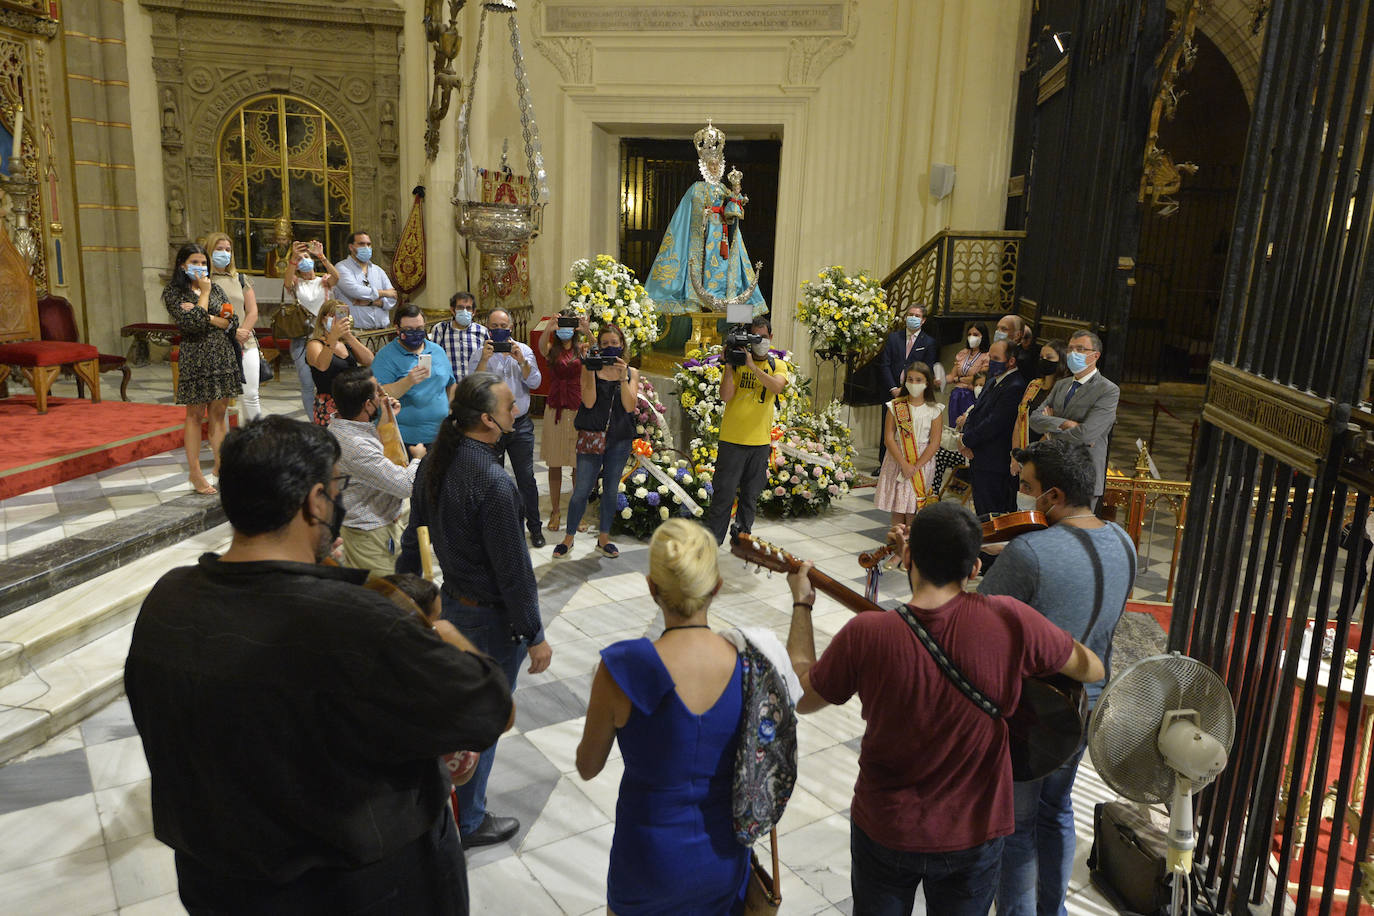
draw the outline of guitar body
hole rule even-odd
[[[1048,775],[1072,758],[1082,744],[1088,716],[1087,698],[1083,683],[1058,674],[1042,678],[1023,678],[1019,705],[1014,713],[1008,717],[1009,741],[1014,780],[1020,782],[1033,781]]]
[[[395,415],[391,409],[389,399],[384,397],[382,401],[383,406],[380,420],[377,425],[377,434],[383,446],[385,456],[398,466],[405,467],[408,463],[408,457]]]

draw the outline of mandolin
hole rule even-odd
[[[1034,510],[1027,510],[992,516],[982,524],[983,543],[987,544],[1004,542],[1026,533],[1043,529],[1048,527],[1048,521],[1044,514]],[[875,568],[897,550],[897,545],[889,543],[881,547],[858,555],[859,566],[867,570]]]
[[[1076,753],[1082,742],[1088,713],[1086,695],[1082,684],[1062,675],[1055,674],[1042,678],[1023,677],[1020,701],[1012,715],[1004,715],[1008,726],[1010,754],[1014,780],[1023,782],[1042,778],[1060,767]],[[799,570],[803,561],[780,548],[741,532],[732,540],[731,553],[747,562],[775,572],[790,573]],[[886,610],[814,567],[807,574],[812,586],[856,613]]]

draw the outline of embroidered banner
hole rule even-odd
[[[392,278],[398,290],[407,296],[424,285],[426,274],[426,241],[423,214],[424,186],[418,186],[413,190],[414,201],[400,237],[392,264]]]

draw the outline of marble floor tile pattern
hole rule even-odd
[[[532,551],[554,663],[539,676],[522,675],[515,695],[519,712],[515,729],[501,740],[489,790],[491,811],[521,818],[521,830],[510,843],[471,851],[467,857],[473,912],[535,915],[604,913],[605,876],[621,768],[617,752],[599,777],[586,783],[576,775],[574,763],[591,676],[601,648],[619,639],[658,634],[663,620],[644,592],[647,545],[622,540],[622,557],[612,561],[592,552],[592,538],[581,537],[570,559],[554,564],[547,549]],[[121,699],[0,770],[0,912],[32,915],[180,913],[172,854],[152,837],[148,769],[125,700]],[[798,788],[779,829],[785,914],[852,913],[848,871],[848,815],[863,723],[857,699],[801,719]],[[875,546],[885,529],[882,513],[873,508],[871,491],[859,491],[822,518],[761,522],[755,534],[784,543],[797,555],[821,558],[826,571],[857,587],[861,583],[853,549]],[[751,574],[734,558],[721,559],[725,585],[711,612],[715,625],[763,625],[785,638],[791,601],[784,580]],[[1110,913],[1111,909],[1089,885],[1084,863],[1091,840],[1092,804],[1113,796],[1085,763],[1075,792],[1079,842],[1069,904],[1070,913]],[[820,649],[850,616],[840,605],[821,595],[814,620]],[[887,573],[880,584],[883,600],[902,598],[903,577]]]

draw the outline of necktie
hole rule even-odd
[[[914,344],[915,339],[915,335],[908,335],[906,349],[906,356],[910,357],[911,350]]]
[[[1072,398],[1076,392],[1083,384],[1076,380],[1071,383],[1071,385],[1064,401],[1064,407],[1067,407]]]

